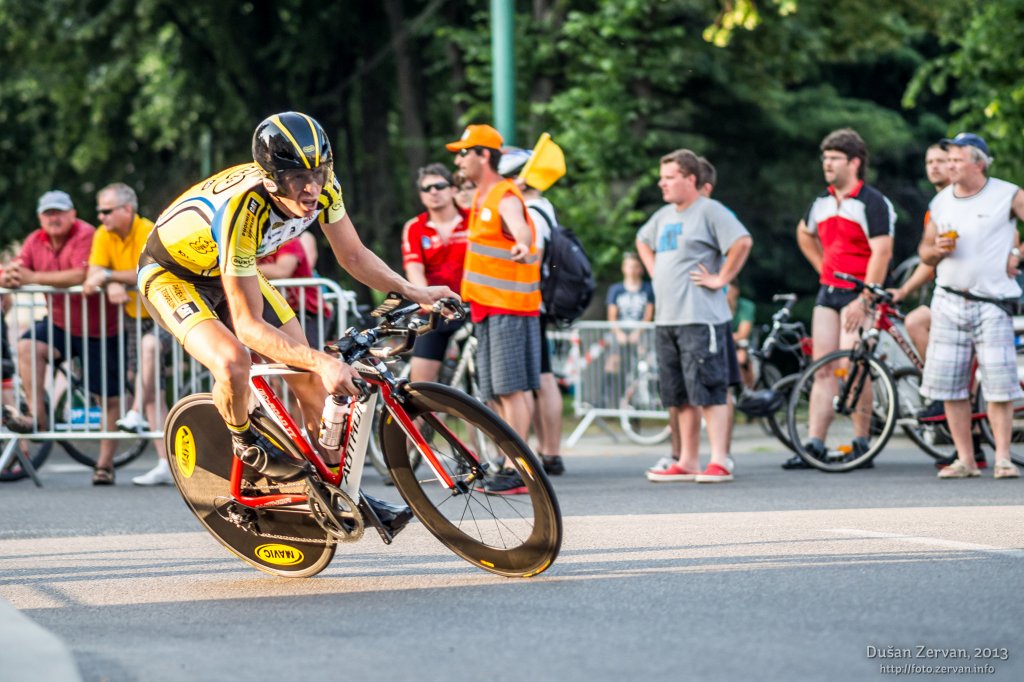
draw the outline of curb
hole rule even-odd
[[[0,668],[5,679],[18,680],[46,680],[50,682],[81,682],[82,678],[74,659],[64,642],[51,632],[40,626],[4,599],[0,599],[0,655]]]

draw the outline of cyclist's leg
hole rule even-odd
[[[216,407],[235,437],[245,432],[249,424],[248,408],[249,398],[248,378],[251,361],[249,353],[217,313],[218,308],[225,309],[223,290],[218,280],[200,283],[185,280],[155,264],[150,264],[140,268],[138,281],[144,305],[153,319],[173,334],[191,356],[209,370],[213,379],[212,397]]]
[[[827,434],[833,409],[832,400],[836,393],[837,385],[834,366],[830,365],[819,370],[812,385],[809,407],[809,436],[824,441]],[[816,305],[813,310],[812,319],[813,361],[838,349],[840,340],[840,319],[838,311],[826,306]]]
[[[865,379],[858,398],[856,409],[853,415],[853,420],[856,437],[867,439],[870,435],[873,401],[873,395],[870,376],[865,365]],[[861,336],[859,331],[849,332],[845,330],[844,317],[841,313],[840,318],[840,334],[839,347],[844,350],[853,348]],[[862,323],[862,329],[870,325],[870,316]]]

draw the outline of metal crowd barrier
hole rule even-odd
[[[660,403],[655,345],[654,323],[606,322],[579,322],[572,327],[572,351],[562,365],[566,373],[574,379],[574,414],[581,420],[566,442],[567,447],[574,446],[590,426],[595,423],[614,439],[618,441],[618,433],[610,428],[604,420],[610,418],[619,419],[626,416],[668,420],[668,413]]]
[[[0,428],[0,471],[4,471],[15,456],[38,484],[34,469],[17,446],[19,440],[50,441],[154,439],[163,437],[162,424],[167,411],[176,401],[187,395],[210,390],[211,380],[208,371],[191,358],[177,342],[160,344],[160,334],[156,335],[157,356],[161,361],[154,364],[154,383],[164,389],[164,400],[157,400],[157,419],[149,431],[131,433],[118,430],[115,421],[133,407],[134,381],[130,387],[128,377],[138,377],[142,370],[142,343],[144,319],[141,314],[141,303],[136,300],[135,318],[127,315],[123,305],[117,307],[115,335],[99,338],[99,357],[84,352],[80,360],[72,350],[70,335],[66,335],[62,347],[47,343],[43,389],[46,396],[45,416],[33,415],[34,430],[30,435],[11,432],[6,426]],[[25,414],[36,391],[37,359],[34,355],[25,360],[26,377],[19,372],[18,343],[23,335],[34,342],[37,338],[36,323],[46,319],[45,339],[53,339],[55,324],[64,329],[71,329],[71,300],[81,299],[81,329],[90,329],[90,310],[85,300],[99,297],[99,329],[106,329],[108,315],[104,292],[86,298],[81,286],[66,288],[29,285],[15,289],[0,288],[0,296],[3,300],[8,344],[0,344],[0,366],[6,365],[5,378],[0,385],[0,403]],[[356,309],[354,293],[343,289],[335,282],[324,278],[291,278],[271,281],[283,294],[297,287],[316,287],[323,304],[315,314],[306,310],[303,304],[297,312],[300,324],[312,336],[311,343],[322,345],[341,336]],[[91,394],[87,389],[86,378],[98,363],[102,379],[100,394]],[[118,415],[108,416],[101,407],[110,397],[119,399]],[[126,368],[116,386],[107,377],[110,362],[117,368]],[[53,314],[55,297],[64,298],[64,319],[55,320]],[[128,368],[128,338],[135,337],[136,365]],[[66,359],[54,371],[56,355]]]

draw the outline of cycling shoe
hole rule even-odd
[[[264,434],[254,431],[255,437],[255,442],[246,444],[235,440],[233,447],[234,454],[245,464],[251,467],[267,478],[277,482],[287,482],[296,480],[307,474],[308,470],[305,462],[291,456]]]
[[[394,537],[404,528],[413,517],[413,513],[407,505],[399,503],[390,503],[372,496],[360,490],[360,496],[372,510],[385,529]]]

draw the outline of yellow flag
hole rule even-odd
[[[520,172],[519,177],[528,185],[540,191],[545,191],[555,182],[566,174],[566,168],[564,154],[561,148],[553,141],[548,133],[544,132],[533,149],[531,157]]]

